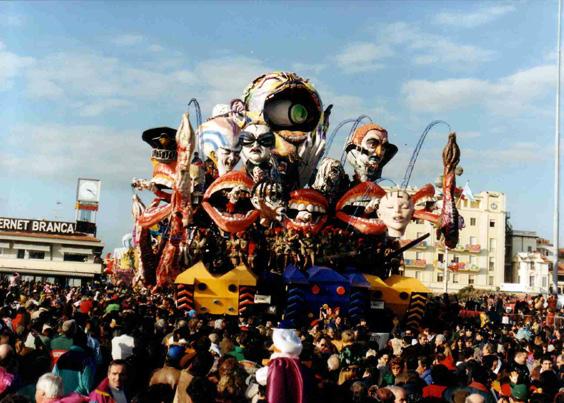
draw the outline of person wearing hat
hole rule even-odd
[[[527,385],[523,384],[518,384],[513,386],[512,385],[511,391],[510,402],[513,403],[522,403],[527,402],[528,396],[528,389]]]
[[[41,340],[44,346],[48,349],[50,349],[52,338],[53,333],[53,329],[51,325],[49,323],[45,323],[42,327],[41,332],[38,336]]]
[[[200,380],[205,383],[208,382],[207,377],[214,363],[214,358],[210,352],[205,349],[209,348],[209,344],[202,343],[204,344],[196,346],[196,354],[191,357],[191,360],[187,368],[181,371],[173,403],[191,403],[192,401],[191,397],[189,394],[190,386],[193,380]],[[210,395],[210,401],[213,401],[213,397]]]
[[[278,328],[274,328],[272,335],[274,352],[271,356],[268,366],[259,369],[255,375],[258,383],[262,385],[266,385],[267,393],[266,392],[267,401],[271,403],[303,403],[309,401],[308,390],[310,386],[306,380],[303,367],[299,358],[303,347],[300,339],[294,329]]]
[[[171,345],[168,350],[163,367],[155,370],[151,376],[149,383],[149,386],[160,384],[165,384],[170,386],[172,390],[176,389],[180,375],[180,361],[185,352],[185,347],[178,345]]]

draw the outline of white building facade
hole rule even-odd
[[[513,262],[513,272],[515,276],[512,282],[503,284],[502,291],[516,292],[533,293],[537,294],[540,293],[544,294],[548,293],[551,282],[550,261],[539,252],[519,252],[514,255]]]
[[[27,219],[7,218],[0,217],[0,275],[9,275],[18,272],[23,280],[30,280],[45,281],[74,286],[80,286],[85,279],[91,278],[102,273],[102,261],[100,257],[103,247],[103,243],[91,235],[77,232],[76,223]]]
[[[535,293],[546,293],[550,292],[551,282],[551,261],[550,257],[553,253],[552,246],[549,241],[541,238],[533,231],[511,230],[511,271],[506,277],[505,282],[501,288],[504,291],[512,292]]]
[[[448,260],[450,268],[447,272],[447,292],[456,292],[465,287],[472,286],[478,289],[499,290],[504,280],[506,229],[506,199],[503,193],[486,191],[474,195],[474,200],[460,200],[457,206],[460,214],[464,218],[465,226],[460,232],[458,245],[453,249],[448,249]],[[432,224],[418,219],[408,225],[404,239],[414,239],[426,233],[432,234],[425,241],[404,253],[405,270],[404,275],[416,278],[421,281],[434,292],[444,292],[446,252],[443,245],[435,237],[436,230]]]

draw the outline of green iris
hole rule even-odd
[[[308,116],[308,112],[306,108],[302,105],[300,104],[295,104],[291,106],[290,111],[290,118],[293,124],[299,124],[303,123],[307,120]]]

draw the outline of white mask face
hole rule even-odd
[[[409,195],[403,191],[393,191],[382,198],[378,210],[378,216],[384,223],[387,227],[389,236],[396,237],[402,236],[408,224],[412,217],[414,209],[413,203]]]
[[[222,175],[233,170],[239,161],[240,159],[240,147],[235,149],[229,148],[219,147],[217,151],[218,169],[219,175]]]
[[[244,129],[240,134],[240,142],[242,146],[241,156],[245,162],[249,161],[255,165],[259,165],[263,162],[271,158],[271,151],[275,144],[275,138],[269,127],[265,125],[251,125]]]

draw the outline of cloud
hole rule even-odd
[[[5,13],[2,11],[0,14],[0,26],[13,27],[22,27],[24,24],[25,20],[23,16],[13,14]]]
[[[493,59],[495,53],[475,46],[458,44],[446,39],[440,38],[433,39],[427,38],[426,42],[420,41],[419,44],[421,49],[424,49],[422,53],[414,56],[413,63],[419,65],[440,64],[444,63],[461,70],[466,68],[470,65],[480,64],[489,61]]]
[[[164,47],[160,46],[162,45],[154,44],[153,44],[148,47],[148,49],[149,51],[154,52],[160,52],[164,51]]]
[[[27,80],[26,91],[28,95],[38,100],[58,101],[76,108],[81,115],[91,117],[113,110],[117,107],[126,107],[133,103],[152,102],[162,100],[169,102],[183,102],[193,96],[205,96],[204,107],[210,109],[216,103],[225,103],[231,99],[240,97],[244,88],[257,76],[271,70],[258,59],[238,56],[229,56],[204,60],[197,64],[192,68],[187,68],[185,64],[157,65],[150,63],[132,63],[125,58],[111,57],[93,52],[59,52],[42,57],[28,69],[26,75]]]
[[[163,64],[150,63],[151,56],[133,63],[130,59],[118,56],[110,56],[92,51],[59,51],[40,58],[26,69],[26,93],[36,101],[53,102],[75,112],[79,116],[90,118],[110,113],[122,113],[130,110],[133,105],[141,106],[147,103],[163,102],[171,105],[186,101],[192,97],[197,97],[200,102],[204,115],[210,112],[216,103],[228,103],[231,99],[241,97],[244,89],[254,78],[274,69],[258,58],[235,55],[229,55],[202,60],[189,67],[184,59],[181,63]],[[361,98],[340,93],[336,95],[330,88],[320,90],[325,106],[332,102],[348,114],[344,118],[363,113],[382,115],[386,112],[382,102],[371,102],[369,106]],[[311,65],[305,70],[306,65],[296,65],[302,70],[321,71],[325,65]],[[319,85],[319,80],[315,80],[315,84]]]
[[[122,34],[111,39],[112,43],[118,46],[130,46],[137,45],[143,42],[144,41],[144,37],[142,35],[138,34]]]
[[[119,47],[132,47],[137,46],[138,49],[143,49],[155,53],[164,52],[165,48],[159,44],[150,42],[149,39],[144,36],[139,34],[130,33],[128,34],[124,34],[111,38],[110,42]],[[144,45],[144,47],[138,46],[140,45]]]
[[[491,22],[515,10],[514,6],[510,4],[497,4],[493,6],[482,8],[473,12],[442,12],[436,15],[433,21],[435,24],[442,25],[446,25],[451,27],[470,28],[474,28]]]
[[[493,51],[469,44],[459,43],[443,36],[427,32],[416,25],[403,22],[393,22],[368,31],[375,37],[374,41],[357,42],[349,44],[339,53],[335,57],[335,61],[338,67],[343,71],[350,74],[377,70],[385,67],[385,61],[392,60],[398,55],[409,55],[398,62],[405,63],[406,59],[413,65],[437,65],[454,70],[468,70],[480,64],[493,60],[496,55]]]
[[[5,45],[0,40],[0,91],[6,90],[12,87],[14,79],[26,68],[34,64],[34,59],[30,57],[26,57],[20,56],[7,50]]]
[[[109,183],[125,185],[133,176],[149,175],[150,167],[150,147],[141,140],[141,134],[133,130],[117,130],[109,127],[93,125],[68,125],[46,124],[38,126],[22,125],[8,132],[6,140],[7,147],[0,153],[0,170],[17,177],[34,177],[64,181],[79,176],[100,178]]]
[[[491,86],[487,81],[475,79],[449,79],[445,80],[434,81],[422,80],[410,80],[403,85],[401,91],[407,105],[411,110],[415,111],[434,112],[451,110],[479,103],[491,90]]]
[[[426,32],[414,25],[401,22],[397,22],[389,24],[381,29],[380,34],[383,41],[397,47],[402,47],[412,55],[411,62],[416,65],[443,64],[458,70],[463,70],[491,60],[495,57],[495,52],[472,45],[457,43],[443,36]]]
[[[116,106],[124,106],[127,99],[137,102],[143,101],[153,101],[167,98],[176,101],[184,99],[186,89],[195,83],[196,78],[191,71],[180,68],[170,68],[163,71],[157,66],[150,68],[141,68],[134,65],[125,60],[106,56],[91,52],[76,53],[72,52],[61,52],[54,54],[48,55],[27,69],[27,94],[35,99],[56,100],[69,103],[78,109],[83,116],[95,116]],[[104,102],[110,102],[109,107],[103,107]],[[119,105],[115,104],[119,98]]]
[[[227,103],[232,99],[241,97],[244,89],[253,79],[266,72],[275,70],[267,66],[259,59],[242,56],[226,56],[224,57],[214,58],[205,60],[197,64],[194,70],[194,75],[196,78],[196,83],[193,87],[193,91],[194,95],[205,94],[202,104],[209,110],[217,103]]]
[[[346,73],[357,73],[377,70],[383,68],[382,60],[391,57],[394,53],[390,47],[384,44],[377,44],[369,42],[358,42],[347,45],[335,58],[338,66]]]
[[[87,103],[79,103],[75,106],[78,108],[80,116],[89,117],[97,116],[103,114],[104,112],[114,110],[120,108],[131,108],[134,104],[130,101],[114,98],[110,98],[101,100]]]
[[[516,142],[512,143],[508,143],[507,146],[501,149],[486,149],[482,148],[478,149],[466,148],[463,149],[462,158],[470,164],[477,164],[481,167],[497,168],[498,169],[502,167],[509,168],[519,165],[528,164],[537,164],[547,160],[547,157],[553,154],[551,147],[541,143],[525,142]]]
[[[435,81],[425,80],[412,80],[405,83],[402,87],[402,94],[409,109],[416,112],[427,112],[450,111],[477,105],[481,105],[491,112],[506,116],[516,115],[535,108],[534,103],[548,95],[554,86],[556,67],[551,65],[541,65],[506,76],[496,80],[486,80],[470,78],[439,80]]]

